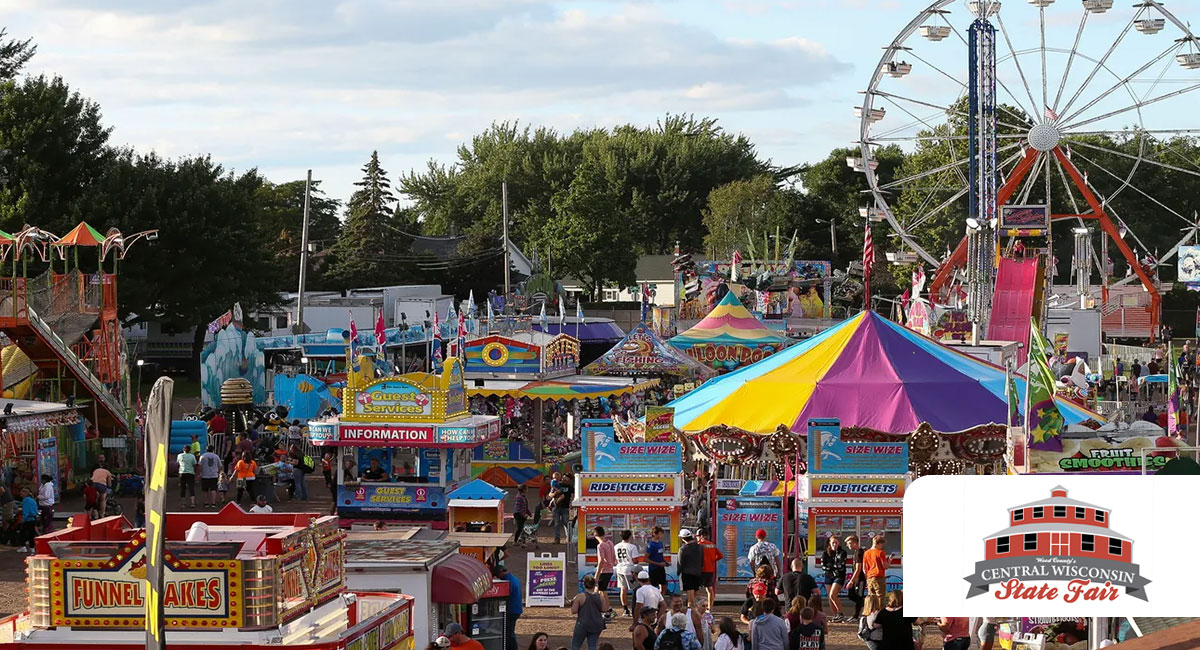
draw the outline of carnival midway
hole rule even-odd
[[[676,245],[665,286],[640,277],[630,309],[592,309],[583,293],[545,266],[513,279],[508,242],[488,295],[447,296],[439,286],[365,288],[318,296],[294,293],[295,332],[269,332],[238,304],[208,326],[200,362],[201,404],[183,409],[164,375],[143,399],[142,360],[129,352],[118,304],[119,262],[154,244],[158,230],[127,234],[82,223],[62,237],[33,226],[0,235],[0,330],[3,334],[3,524],[10,581],[26,584],[24,602],[10,602],[0,623],[0,649],[309,647],[330,650],[605,650],[995,649],[1200,648],[1198,619],[1045,616],[1034,604],[1026,617],[911,617],[904,614],[906,491],[926,476],[1059,477],[1200,473],[1197,337],[1164,326],[1162,297],[1174,288],[1200,290],[1200,252],[1193,206],[1167,206],[1145,172],[1165,168],[1200,176],[1163,156],[1154,135],[1196,132],[1175,127],[1196,112],[1179,85],[1195,86],[1200,70],[1200,47],[1186,20],[1158,2],[940,0],[915,14],[884,49],[853,109],[860,153],[845,161],[869,186],[856,222],[866,235],[861,259],[844,268],[796,256],[804,240],[824,233],[751,232],[727,260]],[[989,539],[976,591],[1031,571],[1006,564],[1010,541],[1023,535],[1025,552],[1064,556],[1095,552],[1093,531],[1107,536],[1111,562],[1129,562],[1132,542],[1107,526],[1107,510],[1055,490],[1008,510],[1008,527]],[[1117,194],[1131,194],[1183,228],[1173,249],[1150,251],[1112,205]],[[1075,597],[1107,601],[1147,587],[1137,572],[1099,561],[1070,570],[1106,581]],[[945,158],[934,170],[881,179],[876,153],[892,145]],[[1115,18],[1128,25],[1116,42],[1085,52],[1087,29]],[[1124,39],[1160,39],[1163,55],[1134,61],[1118,47]],[[932,248],[927,223],[948,221],[962,242],[944,252]],[[902,295],[871,295],[872,279],[905,268]],[[1099,137],[1148,139],[1137,155],[1107,150]],[[1070,507],[1077,523],[1035,523],[1046,511],[1065,521]],[[924,201],[900,201],[902,189],[926,189]]]

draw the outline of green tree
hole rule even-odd
[[[358,188],[347,203],[346,220],[339,237],[330,252],[334,258],[327,273],[329,282],[340,289],[358,286],[378,286],[406,280],[412,276],[410,244],[395,223],[394,197],[386,171],[381,167],[376,150],[363,168],[363,178],[355,183]]]
[[[8,30],[0,28],[0,79],[5,81],[13,79],[25,65],[36,53],[37,47],[32,44],[32,38],[21,41],[14,39],[5,39]]]
[[[264,212],[262,189],[266,181],[254,169],[237,175],[206,157],[165,160],[153,155],[136,155],[129,150],[117,152],[98,181],[91,208],[98,223],[113,224],[129,235],[140,230],[159,229],[157,241],[141,243],[119,264],[121,313],[135,314],[138,320],[157,320],[165,327],[183,331],[194,326],[192,373],[197,373],[207,324],[239,301],[245,311],[280,303],[281,278],[267,241],[261,235],[260,224]]]
[[[811,233],[814,229],[811,199],[788,187],[779,185],[772,176],[761,175],[751,179],[735,181],[716,188],[709,195],[708,206],[704,212],[703,223],[706,230],[705,252],[712,259],[728,259],[734,250],[740,250],[744,256],[749,246],[748,237],[753,235],[755,248],[761,250],[763,234],[773,238],[778,231],[781,241],[778,249],[783,252],[790,243],[793,233],[797,235],[797,259],[828,249],[827,245],[822,248],[820,243],[827,243],[829,239],[799,237],[800,233]]]
[[[89,217],[95,185],[113,154],[107,145],[110,129],[102,126],[99,106],[70,89],[61,78],[40,76],[0,82],[0,164],[3,168],[4,183],[0,183],[0,228],[12,232],[29,223],[61,235],[79,221]]]
[[[305,191],[305,180],[298,180],[279,184],[265,183],[260,190],[263,211],[260,223],[262,236],[274,254],[287,287],[295,286],[298,282],[299,262],[302,239],[303,211]],[[314,180],[311,187],[309,203],[309,246],[316,251],[323,251],[333,246],[341,230],[341,223],[338,217],[340,202],[327,196],[320,188],[321,181]],[[321,262],[328,257],[320,255],[310,255],[307,283],[310,288],[322,287],[324,266]]]
[[[844,268],[850,261],[861,261],[864,225],[858,209],[869,204],[869,195],[863,195],[868,188],[865,175],[847,166],[847,158],[861,157],[861,150],[854,148],[834,149],[823,161],[802,166],[798,174],[806,194],[814,203],[810,212],[813,216],[801,231],[801,236],[810,243],[814,252],[828,255],[835,268]],[[875,160],[879,163],[876,173],[881,183],[892,182],[905,158],[904,153],[895,145],[879,148],[875,153]],[[877,231],[873,236],[877,259],[882,259],[886,243]],[[831,220],[834,225],[837,252],[836,256],[828,245]]]

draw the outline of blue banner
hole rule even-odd
[[[714,541],[725,557],[717,562],[717,577],[723,581],[749,581],[754,575],[754,569],[747,558],[749,549],[757,542],[756,533],[759,529],[767,531],[766,541],[775,544],[782,554],[784,528],[782,503],[780,498],[739,498],[718,498],[716,537]],[[782,563],[783,559],[781,554],[777,561]]]
[[[808,474],[904,474],[908,472],[909,452],[907,443],[881,443],[877,442],[849,443],[841,441],[840,421],[835,419],[814,419],[808,421]]]
[[[586,472],[663,473],[676,473],[682,471],[682,452],[680,444],[673,442],[623,443],[617,442],[614,429],[610,420],[605,419],[583,420],[581,427],[582,447],[582,463]]]
[[[339,514],[362,512],[377,512],[427,514],[437,511],[445,511],[446,501],[444,489],[437,485],[404,485],[389,483],[364,483],[357,485],[339,485],[337,492],[337,505]]]

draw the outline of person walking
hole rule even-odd
[[[37,528],[41,513],[39,506],[30,489],[27,487],[22,489],[21,510],[21,532],[22,546],[19,552],[32,554],[36,552],[35,547],[35,540],[37,536]]]
[[[302,452],[297,444],[293,444],[290,448],[289,455],[289,460],[292,472],[293,487],[295,494],[295,498],[304,501],[308,500],[308,495],[306,481],[306,475],[311,468],[306,464],[311,464],[311,458],[306,455]]]
[[[47,474],[43,474],[39,477],[41,482],[38,490],[37,501],[41,522],[41,533],[46,534],[54,530],[54,526],[53,519],[55,510],[55,506],[58,500],[56,485],[51,476]]]
[[[714,542],[709,539],[709,532],[702,527],[697,533],[699,540],[699,544],[703,552],[703,561],[701,577],[701,588],[705,590],[707,609],[711,611],[714,606],[716,581],[716,566],[718,561],[724,558],[723,554]]]
[[[863,567],[863,559],[866,551],[861,547],[858,535],[849,535],[845,540],[853,566],[851,574],[846,583],[846,594],[855,606],[854,614],[849,618],[850,622],[856,622],[861,615],[866,591],[866,576]]]
[[[965,617],[941,617],[938,622],[938,629],[943,633],[943,650],[968,650],[970,643],[969,619]]]
[[[702,578],[704,559],[704,552],[702,548],[696,541],[691,531],[685,528],[680,530],[679,536],[683,544],[679,549],[678,568],[682,591],[686,593],[689,607],[694,607],[697,602],[697,593],[702,585]]]
[[[629,541],[632,537],[632,531],[627,529],[621,532],[621,542],[615,545],[614,552],[616,559],[615,571],[620,592],[620,601],[623,608],[623,613],[626,617],[631,615],[629,600],[629,595],[635,591],[637,587],[636,575],[639,567],[635,564],[639,556],[638,547]]]
[[[596,577],[598,590],[603,593],[607,593],[616,563],[616,557],[613,543],[605,537],[606,532],[603,527],[597,526],[592,533],[597,545],[597,560]]]
[[[866,574],[867,588],[868,595],[884,598],[886,594],[886,570],[890,565],[890,561],[884,549],[887,540],[881,535],[876,535],[872,541],[872,548],[864,553],[863,568]]]
[[[877,613],[875,621],[882,631],[882,638],[879,646],[879,650],[910,650],[914,647],[913,630],[913,624],[917,619],[913,617],[906,617],[903,613],[903,599],[901,590],[895,590],[887,594],[887,606]]]
[[[91,479],[99,494],[99,510],[101,518],[107,514],[107,503],[113,487],[113,475],[105,466],[103,462],[99,462],[92,472]]]
[[[757,615],[750,624],[751,650],[789,650],[789,635],[786,624],[783,619],[778,616],[779,610],[779,602],[769,597],[756,607]]]
[[[495,578],[506,581],[509,585],[509,596],[507,606],[506,628],[507,646],[514,649],[518,647],[515,630],[518,618],[523,614],[524,607],[522,586],[518,577],[514,574],[508,571],[504,565],[497,565],[493,571]]]
[[[689,629],[694,632],[701,646],[701,650],[713,650],[713,639],[712,630],[714,623],[714,619],[713,615],[709,609],[705,600],[701,599],[696,603],[694,607],[689,608],[686,612],[692,624]]]
[[[200,456],[199,463],[201,487],[202,492],[207,494],[208,498],[207,508],[217,508],[217,497],[218,481],[221,471],[221,459],[215,452],[214,446],[209,444],[204,453]]]
[[[524,535],[524,530],[525,524],[531,514],[526,494],[526,486],[522,484],[518,486],[516,496],[514,497],[512,514],[515,526],[514,541],[514,545],[521,545]]]
[[[236,463],[234,467],[234,473],[237,487],[235,502],[240,505],[243,494],[247,494],[251,496],[251,500],[253,503],[253,488],[257,473],[257,463],[253,459],[249,452],[244,452],[241,457]]]
[[[687,615],[683,613],[671,613],[666,627],[661,631],[654,643],[654,650],[701,650],[699,642],[694,633],[687,630]]]
[[[847,553],[836,536],[831,536],[821,558],[821,563],[833,621],[842,622],[843,618],[838,595],[846,581],[846,575]]]
[[[819,593],[818,586],[814,578],[804,570],[804,559],[795,557],[791,562],[791,570],[780,578],[777,584],[776,594],[782,596],[784,602],[791,602],[796,596],[801,596],[807,599]]]
[[[552,524],[554,535],[554,544],[560,544],[564,536],[568,544],[570,540],[570,508],[572,488],[560,473],[555,472],[552,479],[550,497],[552,505]]]
[[[997,632],[1001,618],[995,617],[982,617],[978,619],[978,628],[976,634],[980,643],[980,650],[992,650],[994,644],[997,636]]]
[[[635,601],[633,615],[635,622],[643,621],[646,611],[654,611],[654,621],[657,621],[658,614],[664,600],[663,596],[659,588],[651,583],[649,572],[643,569],[636,575],[640,585],[635,594]],[[632,633],[636,624],[631,624],[629,629]]]
[[[177,456],[179,488],[181,505],[196,508],[195,492],[197,456],[193,453],[191,443],[182,447],[180,452]]]
[[[757,567],[765,564],[770,566],[773,576],[779,575],[781,566],[781,554],[779,548],[774,544],[766,540],[767,534],[766,529],[758,529],[755,534],[756,542],[748,551],[747,556],[751,567],[751,571],[755,571]]]
[[[598,639],[605,626],[605,613],[611,609],[606,594],[598,591],[596,577],[588,575],[583,578],[584,591],[577,594],[571,604],[571,613],[577,616],[572,636],[571,650],[579,650],[585,642],[590,650],[597,650]]]

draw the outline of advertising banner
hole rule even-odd
[[[334,422],[320,422],[310,421],[308,424],[308,437],[311,442],[318,443],[333,442],[337,441],[337,428]]]
[[[1076,618],[1143,616],[1187,616],[1195,614],[1194,581],[1189,572],[1178,570],[1179,539],[1195,539],[1200,532],[1200,523],[1189,500],[1178,497],[1200,491],[1200,476],[1058,476],[925,476],[913,482],[905,498],[903,527],[905,615],[1016,616],[1035,610],[1039,615]],[[967,513],[971,516],[947,517],[947,513]]]
[[[525,606],[540,606],[563,607],[565,602],[566,553],[551,554],[547,553],[527,553],[526,588]]]
[[[674,414],[674,407],[662,406],[646,406],[645,411],[645,442],[670,442],[674,436],[673,418]]]
[[[404,512],[416,514],[421,513],[427,514],[431,511],[444,511],[446,502],[444,488],[436,485],[418,486],[383,483],[362,483],[356,486],[339,485],[337,506],[339,514],[348,514],[358,512]]]
[[[59,478],[59,466],[57,437],[52,436],[44,438],[38,438],[37,443],[37,458],[38,476],[49,475],[53,481],[57,492],[56,498],[61,498],[62,487]]]
[[[907,443],[847,443],[842,441],[840,422],[835,419],[813,419],[808,422],[808,471],[812,474],[904,474],[908,472],[909,452]]]
[[[410,444],[430,444],[435,441],[434,426],[356,425],[342,424],[340,428],[340,440],[344,443],[360,443],[365,446],[393,446]]]
[[[717,562],[717,575],[721,581],[748,581],[754,576],[754,569],[746,558],[750,547],[756,543],[756,531],[763,528],[767,533],[767,540],[783,550],[783,514],[779,498],[720,498],[717,504],[717,525],[715,542],[725,557]]]
[[[1039,474],[1103,473],[1120,474],[1142,474],[1142,451],[1146,452],[1147,473],[1153,473],[1179,454],[1177,450],[1185,442],[1165,436],[1140,436],[1124,438],[1090,438],[1081,440],[1066,438],[1062,439],[1063,451],[1054,451],[1031,448],[1027,450],[1031,472]]]
[[[824,477],[820,478],[810,478],[810,498],[835,498],[858,499],[869,498],[873,499],[888,498],[900,499],[904,496],[906,481],[903,477],[892,479],[841,478]]]
[[[1027,206],[1011,205],[1000,206],[1000,230],[1044,230],[1049,227],[1050,219],[1048,206],[1042,205]]]
[[[657,499],[667,501],[677,499],[677,475],[637,475],[629,474],[597,475],[587,475],[579,474],[579,498],[589,498],[594,501],[600,499],[607,500],[631,498],[638,499]]]
[[[593,472],[619,472],[670,473],[682,471],[682,455],[680,443],[673,442],[620,443],[616,440],[614,428],[609,420],[586,420],[582,423],[581,432],[583,439],[583,459],[584,471]]]

